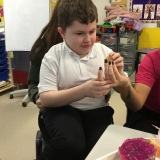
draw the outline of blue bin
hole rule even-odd
[[[4,34],[0,34],[0,38],[5,38],[5,35]]]
[[[9,64],[7,63],[3,64],[5,65],[0,65],[0,71],[4,71],[4,70],[8,69]]]
[[[4,81],[8,79],[9,75],[9,69],[7,69],[1,72],[0,70],[0,81]]]
[[[3,47],[0,47],[0,52],[5,52],[5,46],[1,46]]]
[[[0,59],[2,59],[6,58],[7,54],[7,52],[3,52],[1,53],[0,54]]]
[[[0,47],[5,46],[5,40],[1,40],[0,43]]]
[[[8,59],[9,58],[3,58],[5,59],[0,59],[0,65],[3,65],[7,63]]]

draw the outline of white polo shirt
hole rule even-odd
[[[93,47],[92,46],[92,51],[88,53],[85,57],[81,58],[68,47],[65,42],[62,42],[50,48],[50,49],[45,55],[42,61],[40,73],[40,81],[38,86],[39,92],[39,93],[47,91],[56,90],[62,90],[74,87],[75,86],[79,85],[91,79],[93,79],[97,78],[99,67],[100,67],[104,68],[104,60],[109,53],[113,51],[112,50],[104,45],[100,43],[95,43]],[[91,98],[87,97],[85,98],[80,100],[72,103],[70,105],[76,108],[83,110],[88,110],[103,107],[107,105],[104,97],[96,98]]]

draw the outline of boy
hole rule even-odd
[[[105,97],[115,85],[115,84],[110,81],[107,71],[105,71],[105,79],[102,67],[104,66],[104,60],[109,54],[114,63],[117,67],[119,72],[123,74],[123,59],[119,53],[113,53],[111,49],[99,43],[95,43],[96,39],[96,29],[98,18],[96,7],[91,0],[61,0],[58,7],[58,30],[64,41],[63,42],[53,46],[45,55],[42,61],[40,73],[40,81],[38,86],[40,99],[42,106],[45,106],[44,116],[46,125],[40,124],[41,131],[47,143],[42,154],[41,159],[54,160],[60,160],[64,159],[71,160],[83,160],[87,155],[95,144],[108,125],[114,122],[112,117],[114,112],[105,100]],[[105,66],[112,64],[106,61]]]

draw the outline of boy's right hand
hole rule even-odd
[[[85,95],[86,97],[95,98],[96,98],[107,95],[107,94],[111,92],[110,91],[115,85],[115,84],[111,82],[112,81],[108,79],[108,80],[103,77],[103,70],[101,66],[98,71],[98,74],[96,79],[87,81],[87,82],[82,85],[86,86],[84,87]]]
[[[110,91],[115,85],[116,84],[114,84],[109,80],[103,80],[99,81],[96,79],[92,80],[90,80],[84,83],[83,85],[85,96],[86,97],[95,98],[99,98],[99,97],[107,95]]]
[[[44,110],[45,107],[43,106],[40,98],[38,98],[38,100],[36,102],[37,107],[41,110]]]

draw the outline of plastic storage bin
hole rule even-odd
[[[119,37],[119,43],[122,44],[135,44],[136,46],[137,42],[137,34],[133,34],[127,33],[129,34],[120,34]]]
[[[124,62],[134,62],[135,60],[135,54],[134,54],[131,52],[121,52],[121,56],[124,58]]]
[[[128,44],[127,45],[123,44],[119,44],[118,48],[120,49],[118,49],[120,53],[121,52],[123,51],[124,52],[134,52],[135,51],[135,47],[137,46]]]
[[[106,45],[110,44],[115,45],[117,45],[117,37],[115,33],[105,33],[101,35],[101,43]]]
[[[7,63],[8,62],[8,58],[3,58],[5,59],[0,59],[0,65],[3,65]]]
[[[6,52],[2,52],[1,54],[0,52],[0,60],[6,58],[7,54]]]
[[[103,33],[101,36],[101,43],[112,49],[114,52],[117,52],[117,44],[118,40],[117,42],[117,37],[116,33]]]
[[[105,45],[111,49],[115,52],[117,52],[117,45]]]
[[[0,34],[0,39],[6,38],[5,37],[5,35],[4,34]]]
[[[4,52],[5,50],[5,46],[1,46],[3,47],[0,47],[0,52]]]
[[[4,79],[4,81],[8,79],[9,75],[9,69],[7,69],[1,72],[0,73],[0,81],[3,81]]]
[[[0,65],[0,71],[2,71],[6,69],[8,69],[9,64],[7,63],[3,65]]]
[[[136,44],[138,44],[137,39],[138,41],[137,36],[137,34],[133,33],[126,33],[128,34],[124,33],[126,34],[119,34],[119,38],[118,43],[119,41],[118,50],[123,58],[124,58],[124,70],[127,71],[134,71],[135,67],[133,66],[135,66],[136,50],[138,45]]]

